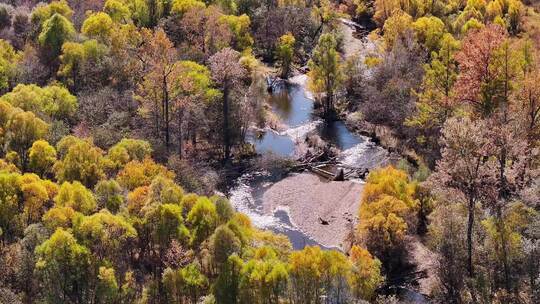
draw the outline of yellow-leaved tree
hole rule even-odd
[[[379,169],[373,171],[369,174],[362,198],[360,210],[360,222],[358,226],[358,233],[360,238],[365,244],[368,250],[380,259],[387,270],[400,261],[400,254],[404,239],[408,230],[415,226],[415,216],[418,203],[413,196],[415,192],[416,184],[410,181],[406,173],[391,166],[383,168]]]

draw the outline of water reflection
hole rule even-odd
[[[319,129],[319,133],[322,139],[333,144],[341,150],[346,150],[351,148],[359,144],[364,142],[366,139],[363,137],[353,133],[348,130],[344,122],[340,121],[334,121],[327,123],[321,124]]]
[[[326,123],[320,123],[321,119],[313,114],[313,100],[307,97],[306,92],[303,86],[298,84],[282,84],[276,87],[268,100],[273,112],[282,123],[287,126],[287,129],[279,134],[275,132],[267,131],[261,137],[252,136],[251,141],[255,146],[256,151],[261,154],[270,152],[280,156],[289,156],[293,155],[295,147],[294,140],[302,139],[297,134],[304,136],[306,132],[289,132],[293,130],[308,131],[316,127],[317,133],[326,141],[333,144],[341,150],[346,150],[365,142],[365,138],[349,131],[346,126],[342,121],[337,121]]]
[[[262,136],[258,137],[253,134],[251,136],[251,142],[255,145],[255,149],[258,154],[272,153],[276,155],[285,157],[293,155],[295,147],[294,143],[291,137],[285,135],[281,135],[274,132],[268,129]]]
[[[272,107],[272,110],[277,117],[286,125],[290,127],[295,127],[309,122],[314,118],[312,114],[313,110],[313,101],[305,96],[305,92],[303,87],[297,84],[285,84],[275,88],[273,93],[269,97],[269,103]]]

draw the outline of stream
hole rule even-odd
[[[305,148],[304,142],[309,135],[316,134],[325,142],[329,143],[338,149],[337,160],[348,167],[355,168],[370,169],[387,165],[392,159],[392,155],[386,150],[372,142],[369,138],[355,133],[349,130],[343,121],[325,122],[319,117],[314,114],[314,103],[312,94],[306,89],[307,75],[302,74],[291,78],[287,81],[275,86],[268,99],[270,110],[280,123],[279,131],[268,128],[251,132],[248,139],[254,146],[257,153],[263,156],[270,156],[274,158],[294,159],[303,153]],[[266,229],[288,236],[294,250],[298,250],[311,245],[317,245],[324,249],[342,249],[334,246],[326,246],[309,235],[296,225],[290,216],[288,208],[279,206],[271,212],[263,212],[263,195],[271,186],[287,177],[282,171],[277,173],[273,170],[252,170],[238,178],[229,190],[229,199],[236,210],[249,216],[254,225],[261,229]],[[413,289],[404,285],[397,286],[393,294],[397,295],[399,299],[414,303],[429,303],[427,298]],[[346,37],[349,41],[349,51],[345,50],[346,56],[362,46],[358,46],[361,42],[357,35],[360,27],[356,24],[352,26],[344,21]],[[369,48],[369,45],[364,44],[363,48]],[[354,182],[363,183],[362,179]]]
[[[293,158],[300,153],[301,144],[309,134],[317,134],[326,142],[330,143],[339,149],[338,160],[348,166],[358,168],[373,168],[388,162],[388,152],[375,144],[367,137],[351,132],[341,120],[327,123],[314,114],[314,103],[310,94],[305,88],[307,75],[298,75],[276,86],[268,101],[272,112],[281,122],[283,126],[282,131],[276,131],[266,127],[262,136],[256,136],[255,132],[250,133],[249,140],[255,147],[256,152],[262,155],[269,154],[279,158]],[[286,208],[278,208],[271,214],[262,212],[262,195],[273,184],[285,177],[265,170],[249,172],[240,177],[230,191],[230,201],[237,210],[247,214],[257,227],[284,234],[289,237],[294,249],[301,249],[307,245],[318,245],[324,248],[331,248],[322,244],[305,233],[293,223]]]

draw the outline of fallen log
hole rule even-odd
[[[310,171],[319,175],[330,180],[334,178],[334,174],[333,173],[323,169],[315,167],[308,167],[308,168]]]

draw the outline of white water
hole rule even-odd
[[[266,229],[279,227],[281,224],[277,218],[272,215],[266,215],[262,214],[261,206],[256,203],[251,184],[255,178],[269,176],[269,172],[253,172],[242,175],[237,181],[235,185],[231,190],[229,199],[231,203],[236,210],[249,216],[249,217],[254,225],[259,228],[266,228]]]
[[[388,151],[373,143],[369,138],[365,137],[364,141],[352,147],[341,152],[338,158],[341,163],[347,166],[357,168],[371,168],[383,165],[387,161],[388,157]],[[369,157],[365,156],[369,154]]]
[[[319,125],[320,125],[324,122],[320,119],[318,119],[308,123],[292,128],[291,128],[279,133],[281,135],[289,136],[294,141],[299,141],[305,139],[309,133],[311,133],[315,131]]]

